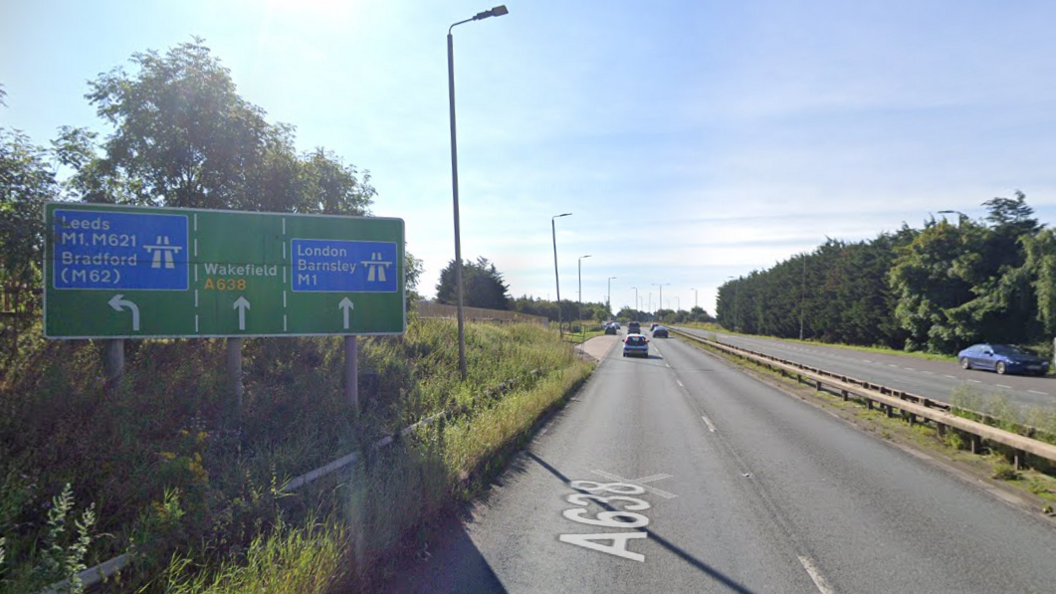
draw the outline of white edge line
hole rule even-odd
[[[817,588],[821,594],[835,594],[835,592],[820,573],[810,558],[805,556],[799,556],[798,559],[811,578]]]
[[[1008,389],[1012,389],[1012,387],[1007,385],[1000,384],[996,384],[997,387]]]
[[[676,382],[679,386],[683,388],[685,387],[680,380],[676,380]]]
[[[1028,390],[1029,394],[1030,393],[1041,395],[1045,395],[1047,396],[1049,395],[1048,393],[1034,390]]]
[[[708,427],[711,432],[717,432],[717,430],[715,426],[712,422],[708,417],[702,415],[702,417],[701,417],[704,422]]]
[[[976,380],[971,379],[967,380],[969,383],[973,383],[978,384],[983,383],[979,380]]]

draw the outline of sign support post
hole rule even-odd
[[[105,350],[105,368],[107,380],[107,391],[111,394],[116,394],[120,387],[124,373],[124,339],[113,339],[106,341]]]
[[[226,340],[226,358],[228,382],[228,391],[231,404],[230,411],[234,426],[241,426],[243,389],[242,376],[242,339],[233,337]]]
[[[358,388],[358,350],[357,337],[354,335],[346,335],[344,338],[344,354],[345,358],[344,379],[344,385],[345,397],[352,409],[354,414],[358,414],[358,405],[359,401]]]

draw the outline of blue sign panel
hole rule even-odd
[[[178,215],[55,209],[53,218],[52,243],[54,251],[52,284],[55,289],[92,289],[187,290],[189,282],[188,216]]]
[[[397,244],[389,242],[352,241],[311,239],[292,239],[292,290],[298,292],[344,292],[395,293],[399,290],[398,255]]]

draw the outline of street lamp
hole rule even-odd
[[[585,255],[578,258],[578,274],[579,278],[578,283],[577,310],[577,317],[581,318],[582,287],[581,276],[581,265],[582,259],[590,258],[592,255]]]
[[[611,309],[611,280],[617,279],[619,277],[614,276],[612,277],[608,277],[607,282],[608,280],[608,287],[606,301],[608,312],[610,316],[614,315]]]
[[[453,52],[453,42],[452,31],[453,27],[468,22],[508,14],[508,11],[504,4],[480,13],[469,19],[452,24],[447,35],[447,44],[451,149],[453,201],[455,244],[455,278],[457,298],[457,310],[459,353],[459,368],[462,381],[466,381],[467,375],[465,352],[462,270],[462,264],[460,244],[460,231],[458,185],[456,129]]]
[[[962,212],[955,210],[940,210],[937,214],[955,214],[959,215],[959,223],[965,220],[967,220],[970,218]]]
[[[691,288],[692,291],[694,291],[695,297],[694,304],[695,302],[694,309],[697,309],[699,306],[699,299],[698,290],[694,288]]]
[[[663,307],[663,303],[662,290],[663,286],[668,286],[672,283],[662,283],[664,284],[656,283],[651,283],[655,286],[660,287],[659,292],[659,302],[658,309],[662,311]],[[662,316],[660,316],[658,321],[662,321]]]
[[[556,246],[556,226],[555,219],[563,217],[569,216],[573,213],[563,213],[552,217],[552,231],[555,272],[555,279],[557,294],[558,320],[559,324],[559,336],[563,338],[562,314],[558,268],[558,262]]]

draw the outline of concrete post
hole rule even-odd
[[[345,358],[344,377],[344,387],[345,397],[354,412],[358,412],[358,350],[357,337],[354,335],[346,335],[344,338],[344,354]]]
[[[229,394],[232,404],[231,413],[236,426],[241,424],[242,416],[243,393],[242,372],[242,356],[241,352],[242,338],[227,338],[226,357],[228,380]]]
[[[124,351],[124,339],[114,339],[107,341],[105,348],[105,366],[107,389],[108,393],[114,393],[118,390],[124,373],[124,364],[125,360]]]

